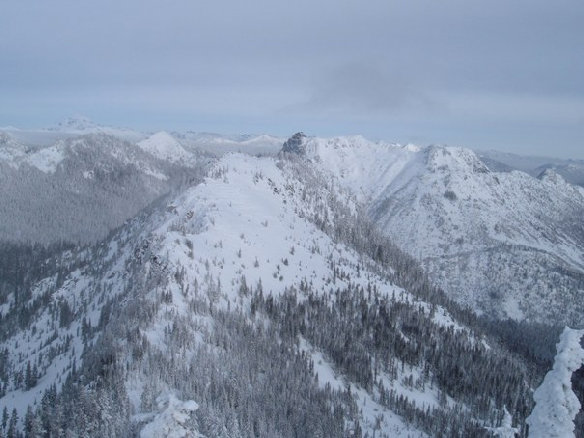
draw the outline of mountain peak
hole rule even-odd
[[[284,143],[280,152],[301,155],[306,155],[306,135],[302,132],[298,132],[288,139]]]
[[[427,161],[429,168],[433,170],[450,169],[467,169],[475,173],[487,173],[491,172],[488,168],[472,150],[464,148],[438,145],[433,145],[428,147],[428,156]]]
[[[565,183],[566,181],[554,168],[551,167],[544,169],[537,177],[540,181],[544,182],[548,182],[554,184],[558,185],[556,184]]]
[[[148,153],[162,160],[168,160],[172,162],[178,162],[187,159],[189,155],[178,140],[166,131],[160,131],[137,143],[139,147]]]

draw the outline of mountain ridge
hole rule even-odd
[[[149,431],[161,422],[177,430],[184,426],[208,436],[256,430],[268,435],[290,435],[290,424],[319,427],[322,435],[338,436],[342,428],[348,433],[426,436],[441,426],[444,434],[484,431],[484,423],[498,428],[498,420],[490,420],[488,415],[503,416],[502,403],[506,403],[518,422],[528,414],[528,400],[511,394],[525,394],[527,373],[522,364],[499,352],[497,344],[488,345],[478,329],[467,327],[439,304],[420,297],[438,297],[403,253],[375,235],[374,229],[358,218],[360,207],[351,195],[315,168],[299,161],[229,154],[212,166],[205,181],[190,187],[149,214],[133,219],[104,243],[67,258],[86,258],[61,275],[37,282],[30,301],[47,300],[55,304],[44,308],[17,301],[9,293],[1,307],[2,323],[12,321],[7,315],[34,309],[25,327],[2,341],[11,353],[5,366],[11,373],[27,372],[26,356],[36,365],[35,382],[13,381],[0,403],[19,399],[19,416],[52,431],[61,426],[73,431],[91,427],[108,434]],[[275,397],[283,406],[305,406],[281,385],[283,373],[307,391],[312,408],[295,413],[287,421],[270,423],[260,420],[267,405],[259,400]],[[487,392],[472,386],[481,372],[494,378],[494,370],[507,372],[518,378],[502,392],[494,383]],[[471,374],[454,385],[433,343],[437,342]],[[72,424],[54,408],[79,416],[91,400],[92,408],[111,419],[97,426],[87,417]],[[193,407],[179,424],[169,424],[168,408]],[[250,415],[240,400],[250,395],[257,423],[247,423],[243,415]],[[243,379],[246,372],[255,386],[223,380],[222,373]],[[295,402],[288,405],[269,389],[274,385]],[[470,351],[482,358],[476,365],[466,364]],[[207,378],[228,392],[197,383]],[[26,414],[27,406],[36,399],[37,413]],[[93,379],[103,382],[92,389],[82,384]],[[376,339],[368,352],[361,344]],[[247,350],[263,352],[253,360]],[[395,285],[398,280],[419,292]],[[215,404],[224,399],[232,401],[220,408]],[[320,416],[305,416],[316,408]],[[465,409],[473,409],[474,414],[466,417]],[[272,372],[270,362],[279,365]],[[229,360],[234,354],[241,362]]]
[[[584,316],[572,305],[567,315],[559,309],[570,303],[580,303],[584,294],[582,275],[584,267],[584,230],[578,218],[584,214],[583,189],[569,184],[559,175],[549,172],[538,180],[522,172],[492,172],[471,150],[444,146],[431,146],[419,149],[370,142],[356,137],[327,139],[309,138],[306,143],[307,158],[337,177],[340,184],[353,191],[368,208],[370,217],[401,247],[423,263],[433,279],[461,302],[470,305],[476,310],[489,313],[495,312],[501,317],[545,319],[550,316],[536,310],[546,306],[539,301],[540,296],[549,303],[563,302],[559,307],[551,306],[554,314],[566,323],[580,325],[584,323]],[[509,271],[511,253],[525,260]],[[552,281],[546,277],[549,271],[564,273]],[[494,254],[499,253],[485,260],[480,260],[480,254]],[[536,278],[533,282],[521,281],[525,278]],[[562,285],[558,291],[553,282],[558,282]],[[468,255],[474,253],[478,256],[469,260]],[[497,280],[490,272],[501,275]]]

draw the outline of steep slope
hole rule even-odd
[[[143,151],[140,147],[116,137],[102,134],[91,134],[82,136],[59,140],[51,146],[33,149],[25,149],[11,143],[0,148],[0,240],[45,243],[68,241],[93,242],[106,236],[110,230],[120,225],[158,197],[165,195],[182,185],[197,179],[208,161],[204,156],[191,154],[181,156],[180,162],[163,159]]]
[[[52,272],[35,280],[29,296],[6,289],[0,304],[2,342],[0,367],[3,391],[0,407],[16,408],[25,430],[112,436],[188,430],[207,436],[372,436],[489,436],[489,427],[500,427],[507,406],[519,428],[529,410],[529,377],[522,365],[472,327],[473,316],[461,311],[428,284],[414,262],[374,231],[346,192],[310,164],[295,160],[258,159],[243,155],[228,155],[215,164],[205,182],[190,188],[163,206],[132,220],[103,244],[74,252],[59,253]]]
[[[469,149],[434,146],[421,148],[373,143],[359,137],[329,139],[307,138],[305,147],[307,157],[338,178],[339,183],[355,192],[360,199],[368,205],[369,215],[402,248],[421,261],[433,279],[461,303],[468,304],[478,311],[497,316],[580,325],[584,324],[584,226],[581,219],[584,214],[584,197],[581,188],[570,185],[551,170],[537,179],[522,172],[493,172]]]

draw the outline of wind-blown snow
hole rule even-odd
[[[566,327],[560,337],[560,341],[557,345],[557,353],[552,370],[547,373],[543,382],[534,393],[534,400],[536,404],[531,414],[526,420],[529,427],[529,438],[563,438],[574,437],[574,420],[581,407],[580,403],[571,386],[571,375],[584,364],[584,350],[581,345],[581,340],[584,335],[584,330],[576,330]]]

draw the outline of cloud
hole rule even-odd
[[[582,51],[584,4],[581,0],[493,0],[489,2],[461,0],[413,0],[406,2],[395,0],[332,0],[287,2],[218,0],[213,2],[142,0],[83,2],[72,0],[7,2],[0,17],[0,124],[31,125],[57,114],[130,114],[133,120],[120,120],[119,124],[130,124],[159,112],[166,121],[169,113],[182,120],[215,120],[238,131],[246,131],[250,118],[265,131],[290,131],[316,121],[341,135],[349,125],[354,133],[391,138],[407,126],[412,135],[438,142],[454,137],[466,144],[480,143],[500,132],[499,142],[505,145],[509,124],[514,123],[516,140],[527,127],[542,138],[560,137],[563,143],[583,148],[584,128],[575,115],[584,99],[584,59]]]
[[[344,64],[328,72],[314,81],[309,99],[299,107],[305,110],[319,109],[335,112],[361,112],[380,114],[395,114],[399,112],[426,112],[436,109],[439,104],[417,83],[408,74],[407,69],[397,67],[389,68],[370,60]]]

